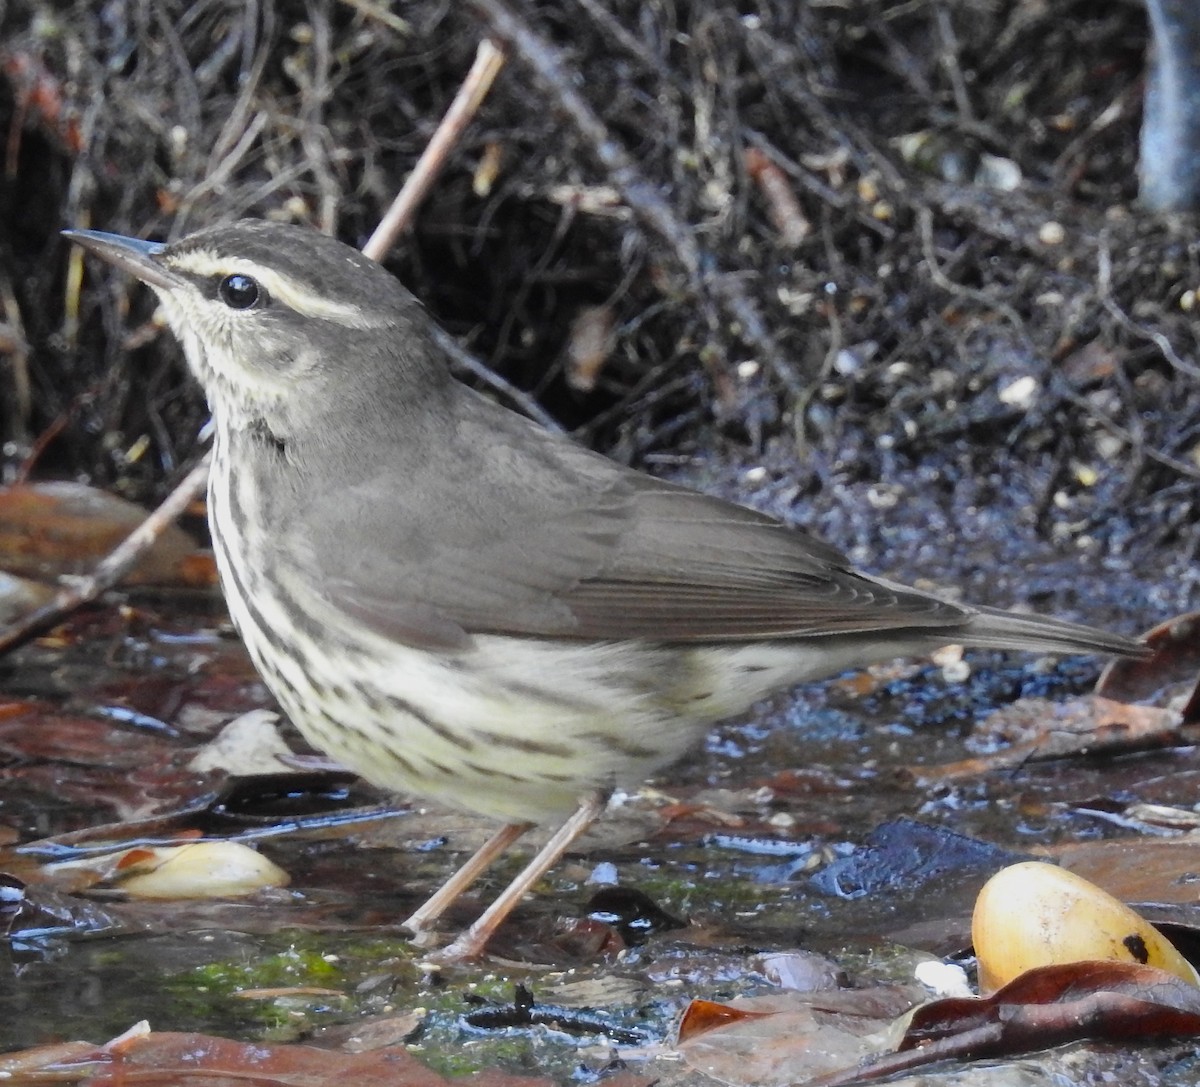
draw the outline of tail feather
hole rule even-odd
[[[1146,657],[1152,651],[1141,641],[1083,625],[1034,614],[1022,614],[975,606],[971,610],[975,613],[962,631],[959,640],[972,647],[1010,650],[1100,654],[1128,657]]]

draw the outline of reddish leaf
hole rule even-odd
[[[146,511],[125,500],[81,484],[67,481],[0,488],[0,567],[30,577],[53,577],[63,574],[85,574],[145,519]],[[185,576],[200,576],[202,586],[212,585],[204,566],[183,565],[196,549],[191,537],[177,526],[170,526],[142,559],[127,581],[160,584],[189,584]]]
[[[1195,872],[1200,871],[1200,842],[1190,835],[1163,840],[1132,839],[1067,843],[1055,849],[1052,855],[1064,868],[1091,881],[1126,903],[1167,903],[1196,904]]]
[[[1145,660],[1115,659],[1106,667],[1095,690],[1104,697],[1129,702],[1148,699],[1169,684],[1180,682],[1194,682],[1200,674],[1200,612],[1192,612],[1175,617],[1153,628],[1144,638],[1155,653]],[[1197,718],[1184,713],[1184,722],[1189,723]]]
[[[158,736],[116,728],[110,721],[49,711],[44,704],[30,703],[23,712],[0,716],[0,752],[24,760],[42,760],[53,763],[69,762],[74,765],[128,770],[166,759],[171,748]]]
[[[422,1064],[399,1045],[361,1053],[345,1053],[298,1045],[264,1045],[196,1034],[164,1032],[135,1035],[103,1047],[56,1046],[0,1057],[0,1073],[8,1073],[4,1081],[17,1087],[74,1081],[72,1074],[92,1087],[177,1087],[182,1082],[194,1087],[341,1087],[448,1087],[452,1082]],[[470,1078],[473,1087],[485,1082],[492,1087],[550,1087],[552,1081],[539,1077],[521,1077],[492,1072]]]
[[[694,999],[685,1010],[678,1028],[678,1041],[682,1043],[710,1031],[738,1021],[775,1014],[775,1012],[757,1011],[700,999]]]
[[[726,1083],[772,1087],[802,1083],[831,1070],[852,1067],[871,1054],[894,1047],[901,1029],[895,1019],[913,1004],[917,988],[883,987],[875,989],[837,990],[808,994],[786,993],[742,1000],[728,1006],[699,1000],[689,1007],[680,1028],[679,1052],[689,1066]]]
[[[1136,964],[1096,961],[1053,965],[1026,972],[987,998],[938,1000],[916,1011],[901,1047],[902,1051],[983,1028],[994,1029],[994,1041],[987,1045],[974,1044],[971,1056],[1004,1055],[1045,1048],[1086,1037],[1137,1038],[1200,1034],[1200,990],[1167,972]]]
[[[809,1087],[849,1087],[942,1061],[1018,1055],[1088,1038],[1115,1040],[1145,1039],[1171,1035],[1192,1036],[1200,1033],[1200,990],[1165,972],[1141,965],[1107,962],[1084,962],[1050,966],[1028,971],[989,997],[939,1000],[916,1009],[897,1051],[851,1068],[809,1081]]]

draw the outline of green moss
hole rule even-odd
[[[190,981],[207,989],[227,993],[234,993],[247,989],[271,988],[319,985],[328,986],[336,983],[343,971],[321,951],[291,945],[285,949],[253,961],[217,962],[206,964],[175,979],[184,984]]]

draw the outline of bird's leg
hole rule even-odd
[[[578,808],[478,919],[451,944],[427,957],[428,962],[438,965],[468,961],[479,957],[496,929],[537,881],[558,862],[570,845],[587,830],[604,811],[607,800],[606,794],[597,791],[585,798]]]
[[[503,853],[531,827],[531,823],[511,823],[501,827],[427,900],[410,916],[402,923],[402,927],[419,936],[429,929],[456,899]]]

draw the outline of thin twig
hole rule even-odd
[[[363,249],[364,254],[379,261],[389,252],[399,235],[411,221],[415,210],[444,168],[450,151],[460,140],[463,132],[477,112],[505,61],[504,53],[492,42],[485,39],[479,45],[474,63],[442,120],[397,196]]]
[[[480,107],[506,59],[502,49],[486,38],[479,45],[475,60],[450,106],[402,188],[363,248],[364,255],[381,261],[411,222],[416,209],[445,167],[451,151]],[[532,397],[513,385],[472,355],[447,333],[435,325],[435,335],[457,368],[468,372],[548,429],[561,433],[562,427]]]
[[[435,323],[433,332],[441,347],[451,359],[452,365],[457,369],[463,370],[490,387],[521,410],[524,414],[533,419],[549,430],[561,433],[564,428],[538,402],[534,397],[513,385],[473,355],[445,330]]]
[[[958,58],[960,51],[958,40],[949,16],[944,8],[940,6],[934,8],[934,16],[940,40],[940,63],[949,79],[959,115],[962,120],[969,123],[975,120],[965,78],[959,64]]]
[[[642,173],[625,147],[612,137],[606,125],[576,88],[585,83],[578,72],[572,69],[560,51],[519,17],[503,0],[473,0],[473,5],[479,9],[501,39],[509,43],[547,91],[552,94],[606,171],[626,202],[640,219],[667,243],[690,278],[699,285],[702,277],[702,256],[694,236],[676,216],[655,185]]]
[[[1161,451],[1145,443],[1137,434],[1114,419],[1090,401],[1067,387],[1065,381],[1057,381],[1058,394],[1097,422],[1108,431],[1125,442],[1136,452],[1174,471],[1180,475],[1195,480],[1200,480],[1200,471],[1195,466]]]
[[[411,25],[388,9],[390,5],[370,3],[369,0],[342,0],[342,2],[366,17],[392,30],[398,34],[406,36],[413,34]]]

